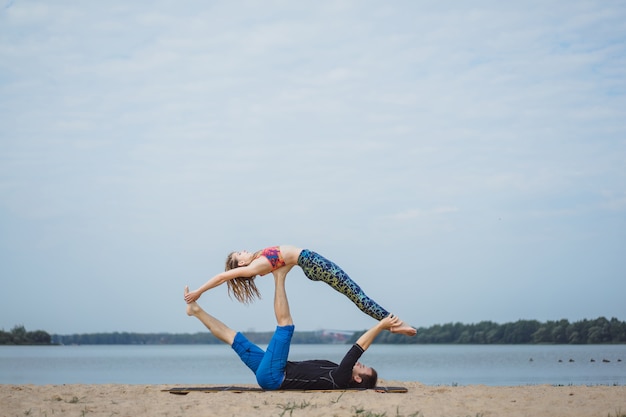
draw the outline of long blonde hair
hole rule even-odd
[[[248,304],[254,302],[256,298],[261,298],[261,295],[254,281],[256,276],[251,277],[238,277],[227,281],[228,292],[229,296],[233,297],[244,304]],[[237,268],[240,266],[234,255],[238,252],[232,252],[226,257],[225,268],[226,271]],[[253,254],[251,261],[259,257],[262,251],[258,251]]]

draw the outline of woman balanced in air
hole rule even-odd
[[[254,301],[260,294],[253,279],[258,275],[262,276],[282,268],[287,268],[280,271],[286,274],[293,266],[298,265],[309,279],[315,281],[323,281],[339,292],[348,297],[360,310],[379,321],[391,314],[365,294],[362,290],[341,268],[331,261],[312,251],[287,245],[266,248],[254,253],[243,251],[230,253],[227,257],[225,271],[214,276],[198,289],[184,295],[187,303],[195,302],[204,292],[227,282],[229,294],[233,295],[239,302],[248,303]],[[416,329],[401,321],[398,325],[391,328],[391,332],[412,336],[416,335]]]

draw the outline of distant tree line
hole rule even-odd
[[[614,318],[607,320],[604,316],[594,320],[583,320],[571,323],[565,319],[557,321],[548,321],[544,323],[534,320],[519,320],[515,322],[500,324],[489,321],[485,321],[474,324],[451,323],[440,325],[435,325],[428,328],[419,328],[417,336],[409,337],[388,332],[381,333],[375,343],[402,344],[613,344],[626,343],[626,322]],[[354,343],[358,337],[359,333],[353,336],[349,343]]]
[[[611,320],[601,317],[594,320],[583,320],[571,323],[567,320],[541,322],[534,320],[523,320],[502,324],[486,321],[474,324],[451,323],[423,328],[419,328],[417,336],[411,337],[384,332],[377,337],[376,343],[387,344],[609,344],[626,343],[626,322],[613,318]],[[18,345],[75,344],[79,345],[110,344],[215,344],[222,343],[209,332],[189,334],[119,332],[64,335],[51,335],[41,330],[29,332],[22,326],[15,326],[10,332],[0,331],[0,345]],[[331,333],[321,331],[295,332],[292,340],[294,344],[354,343],[364,331],[356,332],[346,339],[339,339]],[[246,332],[246,336],[254,343],[267,345],[274,332]]]
[[[27,332],[24,326],[16,326],[9,332],[0,329],[0,345],[46,345],[51,344],[51,336],[47,332],[40,330]]]
[[[210,333],[205,332],[190,334],[152,333],[141,333],[116,332],[112,333],[99,333],[64,335],[52,335],[52,344],[79,345],[94,345],[105,344],[109,345],[144,344],[218,344],[222,342]],[[310,331],[308,332],[296,332],[293,337],[292,343],[299,344],[322,344],[333,343],[335,339],[321,331]],[[246,332],[246,337],[255,344],[268,344],[274,332]]]

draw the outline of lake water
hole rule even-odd
[[[626,345],[377,345],[373,345],[361,358],[362,362],[377,369],[380,379],[403,381],[416,381],[429,385],[464,385],[477,384],[504,386],[545,384],[560,385],[626,385]],[[132,384],[180,384],[187,385],[210,384],[255,384],[255,378],[231,349],[223,345],[86,345],[82,346],[0,346],[0,384],[98,384],[109,383]],[[344,345],[292,345],[290,360],[325,359],[339,362],[350,346]]]

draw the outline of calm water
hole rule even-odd
[[[382,380],[417,381],[429,385],[467,385],[471,384],[500,385],[554,384],[565,385],[626,385],[626,345],[559,346],[514,345],[510,346],[442,345],[374,345],[362,356],[362,362],[377,369]],[[0,346],[0,384],[69,384],[80,383],[167,384],[255,384],[254,376],[239,360],[232,350],[223,345],[201,345],[123,346]],[[292,345],[290,360],[327,359],[338,362],[349,347],[345,345]]]

